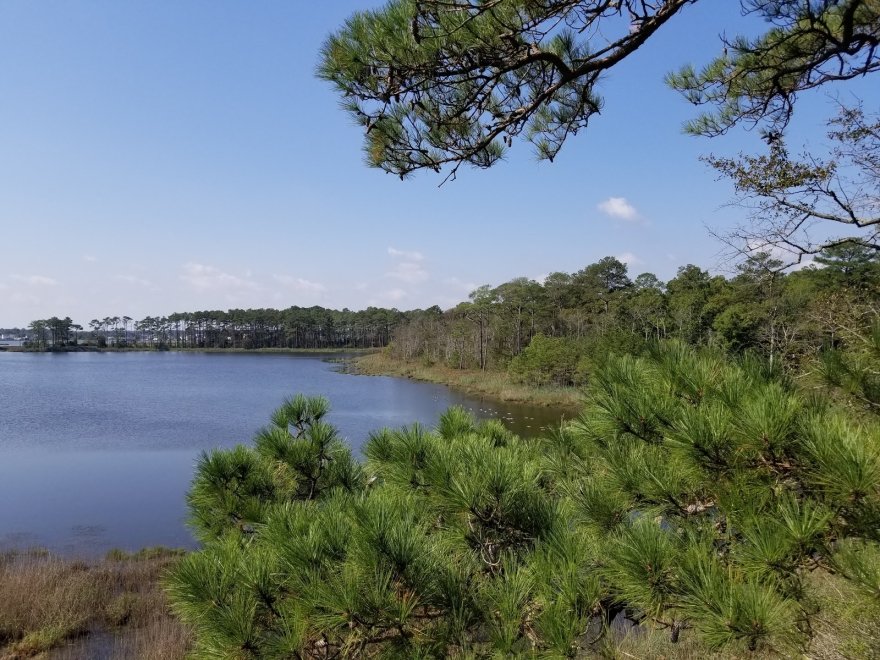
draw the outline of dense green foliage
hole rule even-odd
[[[602,106],[597,83],[647,43],[697,0],[558,0],[537,2],[533,0],[391,0],[378,10],[356,12],[323,46],[319,75],[335,84],[344,107],[364,129],[366,162],[402,177],[421,169],[440,171],[448,165],[452,176],[463,162],[484,169],[498,162],[517,137],[531,141],[539,158],[553,160],[568,138],[585,128]],[[738,124],[765,124],[769,136],[778,136],[790,118],[797,94],[829,83],[862,76],[880,69],[880,5],[874,0],[740,0],[741,9],[765,20],[755,36],[721,40],[722,55],[700,70],[689,65],[667,80],[692,103],[710,108],[687,127],[696,134],[717,135]],[[722,32],[724,24],[707,30]]]
[[[676,342],[663,342],[643,357],[612,358],[594,380],[583,417],[545,438],[524,440],[512,435],[497,421],[478,422],[458,408],[446,412],[433,432],[417,426],[374,433],[365,447],[366,462],[358,465],[325,421],[327,401],[300,397],[285,404],[251,447],[214,452],[201,459],[190,498],[194,524],[205,547],[185,558],[168,583],[179,614],[198,631],[196,657],[241,658],[573,656],[588,651],[614,618],[624,616],[654,628],[666,628],[674,641],[686,635],[708,648],[794,655],[811,642],[811,622],[822,616],[808,581],[815,571],[845,575],[870,598],[880,598],[880,434],[876,422],[861,427],[824,402],[805,397],[764,361],[749,358],[735,365],[714,352],[695,352]]]
[[[817,374],[859,396],[863,403],[875,406],[880,402],[878,379],[880,372],[880,262],[877,251],[852,242],[824,250],[813,267],[786,274],[778,271],[780,264],[766,253],[756,253],[739,266],[734,277],[714,276],[692,264],[679,269],[676,277],[665,283],[647,272],[631,280],[625,264],[610,256],[573,274],[552,273],[543,284],[521,277],[494,288],[482,286],[468,301],[444,313],[437,308],[411,313],[395,330],[389,353],[396,359],[461,368],[507,370],[514,379],[533,384],[583,385],[603,356],[613,353],[641,353],[650,341],[674,338],[694,346],[715,346],[735,356],[754,352],[788,373],[812,377]]]
[[[566,337],[548,337],[542,334],[537,334],[525,349],[511,360],[508,370],[515,379],[539,386],[546,385],[566,386],[585,382],[589,363],[582,354],[583,348],[577,341]]]
[[[753,124],[764,120],[769,124],[770,136],[784,128],[791,118],[798,93],[827,84],[856,78],[880,70],[880,59],[876,51],[880,41],[880,5],[874,0],[744,0],[743,9],[754,11],[763,17],[768,25],[766,32],[753,38],[742,36],[725,41],[723,54],[700,71],[688,66],[668,78],[668,82],[694,104],[709,106],[710,110],[686,125],[690,132],[702,135],[717,135],[740,123]]]
[[[665,283],[649,272],[631,279],[626,265],[609,256],[575,273],[554,272],[541,283],[519,277],[496,287],[484,286],[471,293],[470,300],[444,312],[439,307],[405,312],[372,308],[358,312],[303,308],[194,312],[134,321],[126,316],[91,321],[92,332],[84,332],[68,318],[33,322],[27,335],[33,348],[50,348],[85,342],[97,345],[210,349],[370,348],[387,346],[388,355],[402,362],[504,372],[514,381],[537,386],[584,386],[603,357],[613,353],[641,354],[650,341],[675,338],[693,346],[714,346],[736,356],[752,351],[787,372],[829,384],[869,408],[880,409],[880,260],[876,251],[859,243],[842,243],[820,252],[813,267],[786,274],[779,271],[779,262],[766,253],[755,253],[739,266],[734,277],[714,276],[694,265],[682,266],[674,278]]]

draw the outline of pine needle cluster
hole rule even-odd
[[[358,463],[325,419],[327,400],[298,397],[284,404],[251,446],[215,452],[201,459],[190,497],[194,525],[204,546],[183,560],[168,581],[178,613],[197,630],[197,657],[247,658],[577,656],[590,652],[616,619],[667,629],[672,642],[685,633],[708,647],[734,653],[796,654],[809,643],[818,609],[809,578],[815,570],[844,576],[871,598],[880,599],[880,439],[877,427],[859,426],[832,407],[801,395],[785,378],[757,360],[731,361],[669,342],[644,357],[611,358],[592,384],[586,409],[578,420],[541,439],[518,439],[495,420],[479,422],[459,407],[445,412],[434,431],[418,426],[375,432],[365,447],[366,461]]]

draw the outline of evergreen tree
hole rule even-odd
[[[545,438],[524,440],[511,435],[498,421],[479,422],[459,408],[446,411],[434,431],[417,426],[374,433],[365,447],[366,462],[358,466],[325,420],[327,401],[300,397],[285,404],[256,439],[255,447],[214,452],[201,459],[190,498],[194,523],[205,546],[182,561],[168,582],[178,612],[196,628],[198,658],[575,656],[587,653],[611,620],[623,615],[654,629],[666,628],[672,640],[690,635],[707,649],[792,656],[806,650],[818,612],[810,575],[819,572],[850,581],[876,602],[880,593],[880,436],[876,425],[856,425],[834,407],[804,395],[767,363],[750,358],[734,364],[711,352],[697,353],[677,343],[664,343],[642,357],[615,357],[594,379],[582,418]]]
[[[377,10],[356,12],[323,46],[319,75],[335,85],[346,109],[364,130],[367,163],[403,177],[422,168],[439,172],[448,165],[453,175],[463,162],[484,169],[500,161],[516,137],[531,141],[539,158],[552,161],[568,138],[585,128],[602,107],[596,83],[645,44],[696,0],[576,0],[537,2],[530,0],[392,0]],[[778,134],[789,121],[797,94],[831,82],[855,78],[879,70],[880,10],[874,0],[741,0],[742,9],[765,20],[765,29],[753,37],[725,38],[721,55],[701,71],[689,66],[667,80],[692,103],[711,108],[687,127],[696,134],[717,135],[738,124],[767,124],[769,134]]]

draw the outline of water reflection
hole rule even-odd
[[[40,354],[0,353],[0,502],[0,548],[42,546],[71,555],[97,555],[115,546],[133,550],[149,545],[192,547],[193,541],[185,525],[185,495],[200,451],[248,441],[283,398],[297,392],[326,395],[334,406],[330,419],[356,451],[372,431],[385,426],[395,427],[417,422],[433,427],[441,413],[451,405],[463,405],[481,418],[498,417],[518,433],[530,435],[558,422],[560,414],[547,409],[495,403],[467,397],[441,386],[403,379],[344,375],[320,356],[172,353]]]

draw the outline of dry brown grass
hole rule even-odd
[[[564,408],[579,412],[583,405],[583,393],[576,388],[544,387],[534,387],[513,382],[505,372],[487,372],[453,369],[440,365],[427,365],[419,363],[396,360],[383,352],[369,354],[353,360],[353,372],[363,375],[386,375],[403,377],[446,385],[473,395],[478,395],[501,401],[541,406]]]
[[[189,645],[189,632],[171,615],[161,583],[161,577],[177,559],[178,553],[154,551],[131,555],[117,553],[100,562],[87,562],[63,559],[43,552],[15,553],[0,556],[0,660],[34,657],[73,641],[82,652],[69,657],[90,657],[87,650],[90,643],[109,633],[126,641],[130,648],[154,648],[163,650],[161,656],[149,655],[147,651],[116,655],[121,658],[182,658]]]
[[[186,656],[191,644],[191,634],[178,621],[168,616],[156,616],[145,625],[138,628],[131,629],[116,638],[112,653],[114,658],[145,660],[183,660]]]

